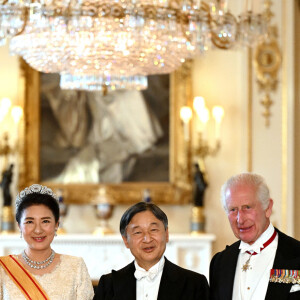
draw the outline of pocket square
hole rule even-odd
[[[295,292],[300,291],[300,284],[294,284],[291,288],[290,293],[291,293]]]

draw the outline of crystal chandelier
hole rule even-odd
[[[195,54],[208,49],[211,42],[217,47],[227,49],[235,45],[239,40],[252,46],[252,42],[265,33],[264,18],[260,15],[247,10],[238,20],[227,10],[227,1],[223,0],[208,1],[192,0],[88,0],[0,0],[0,43],[10,38],[10,53],[22,56],[27,63],[36,70],[47,73],[52,72],[61,74],[61,87],[65,88],[95,90],[121,88],[130,88],[143,89],[147,87],[147,75],[169,73],[176,69],[187,59],[192,58]]]

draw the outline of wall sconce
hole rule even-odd
[[[193,156],[194,160],[199,161],[199,160],[204,160],[206,156],[211,155],[215,155],[219,150],[221,145],[220,138],[221,123],[224,116],[224,109],[220,106],[213,106],[212,113],[214,121],[214,131],[213,136],[215,143],[212,147],[209,143],[211,132],[209,125],[210,117],[210,110],[206,107],[204,97],[195,97],[193,103],[193,109],[188,106],[183,106],[180,111],[180,116],[183,123],[183,127],[184,137],[185,141],[191,141]],[[200,165],[202,172],[204,166]]]
[[[187,106],[183,106],[180,111],[180,117],[183,123],[183,129],[184,139],[185,141],[189,141],[190,139],[190,127],[189,123],[192,117],[192,112],[191,108]]]
[[[221,145],[220,138],[220,134],[221,124],[224,114],[224,109],[220,106],[213,106],[212,113],[214,121],[214,134],[212,134],[215,144],[212,146],[209,145],[209,140],[210,133],[209,129],[208,124],[210,120],[210,112],[206,106],[205,101],[203,97],[194,97],[193,107],[195,112],[197,116],[195,119],[196,126],[196,137],[194,149],[194,154],[198,159],[202,160],[202,164],[206,156],[211,155],[215,155],[219,150]],[[199,167],[204,171],[204,165]]]
[[[214,121],[214,127],[211,126],[209,109],[205,106],[205,101],[203,97],[195,97],[193,103],[193,108],[187,106],[183,106],[180,111],[180,116],[183,123],[183,133],[185,142],[190,145],[191,151],[188,155],[188,164],[189,168],[192,168],[191,162],[195,162],[195,170],[191,169],[194,175],[193,190],[193,204],[191,220],[191,234],[198,234],[204,232],[205,219],[204,216],[204,194],[208,183],[205,169],[204,160],[208,155],[215,155],[219,150],[221,146],[220,136],[221,124],[224,114],[224,109],[220,106],[214,106],[212,110],[212,114]],[[214,145],[210,145],[211,135],[214,141]]]
[[[11,204],[12,199],[10,191],[10,185],[12,181],[13,172],[13,168],[14,164],[9,162],[9,156],[17,151],[18,146],[19,124],[23,114],[23,109],[19,106],[12,106],[11,100],[7,98],[3,98],[0,102],[0,157],[3,156],[1,185],[2,192],[3,198],[3,205],[1,223],[1,230],[2,234],[7,233],[14,232],[14,221],[13,210]]]

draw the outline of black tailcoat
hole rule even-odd
[[[232,298],[234,280],[236,267],[238,259],[240,240],[229,246],[227,246],[225,250],[216,254],[213,258],[210,265],[210,300],[231,300]],[[300,242],[288,236],[276,229],[278,233],[278,246],[276,251],[273,269],[277,269],[300,270]],[[265,300],[300,300],[300,291],[290,293],[290,291],[292,284],[276,283],[269,282],[266,295]]]
[[[202,275],[192,271],[184,269],[176,265],[165,259],[164,267],[160,283],[158,295],[158,300],[209,300],[209,289],[206,277]],[[94,298],[94,300],[136,300],[136,280],[134,276],[135,268],[134,262],[117,271],[113,271],[109,274],[101,276]]]

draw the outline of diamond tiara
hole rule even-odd
[[[56,194],[54,194],[52,190],[49,188],[45,186],[43,186],[39,184],[34,184],[28,187],[27,187],[18,194],[16,198],[16,211],[23,200],[23,198],[27,195],[36,193],[37,194],[47,194],[51,196],[58,202],[59,202],[59,199]]]

